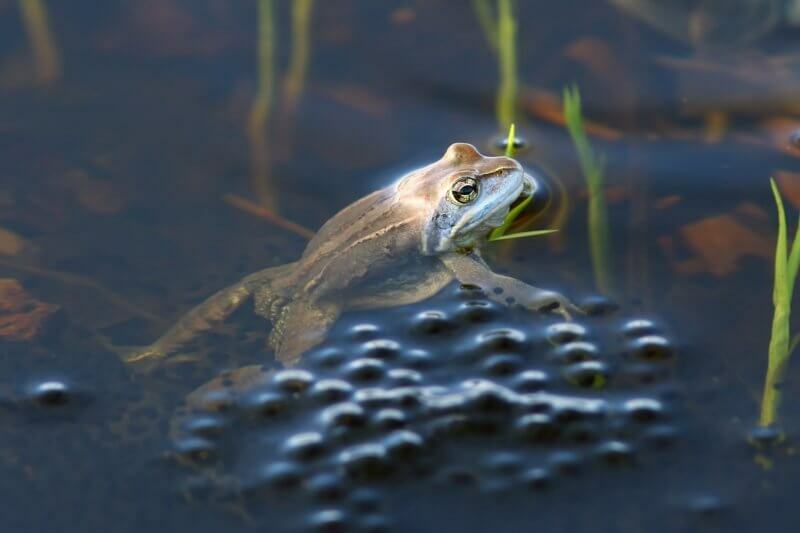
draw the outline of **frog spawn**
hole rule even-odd
[[[670,380],[673,349],[656,324],[646,319],[622,320],[607,314],[571,322],[498,306],[473,287],[459,287],[419,305],[388,311],[386,322],[366,321],[358,315],[343,318],[324,345],[308,354],[297,368],[261,372],[258,381],[248,369],[248,388],[235,387],[235,374],[222,378],[223,387],[211,387],[190,397],[191,411],[173,422],[174,456],[195,469],[186,486],[197,493],[256,501],[265,494],[280,493],[314,501],[305,525],[322,530],[386,530],[392,523],[381,502],[381,493],[397,483],[431,483],[492,493],[513,490],[538,491],[569,481],[576,473],[635,466],[641,454],[668,444],[676,437]]]

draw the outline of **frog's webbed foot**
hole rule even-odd
[[[286,307],[274,324],[269,340],[269,344],[274,350],[279,361],[288,366],[297,363],[303,354],[324,340],[331,326],[336,320],[340,313],[339,307],[332,303],[312,302],[305,300],[296,300]]]

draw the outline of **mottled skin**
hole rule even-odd
[[[256,312],[274,325],[268,342],[279,360],[287,365],[295,363],[305,351],[322,341],[327,331],[343,310],[387,307],[413,303],[428,298],[454,280],[483,287],[490,296],[504,304],[509,297],[529,309],[565,311],[569,304],[558,294],[538,289],[515,279],[493,273],[481,257],[480,251],[492,229],[501,225],[512,203],[522,195],[534,194],[535,183],[515,160],[505,157],[484,157],[470,144],[458,143],[451,146],[440,160],[405,176],[395,184],[375,192],[348,206],[328,221],[311,241],[298,261],[258,272],[215,294],[189,312],[154,344],[130,357],[129,362],[171,355],[196,335],[223,320],[250,298],[254,299]],[[465,184],[478,185],[469,199],[463,193]]]

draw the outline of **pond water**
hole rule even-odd
[[[798,517],[792,509],[799,482],[800,379],[795,363],[788,367],[778,419],[782,440],[755,446],[770,339],[777,217],[768,179],[775,176],[786,203],[791,238],[800,201],[799,4],[793,0],[508,2],[516,27],[511,114],[521,141],[516,157],[541,177],[543,195],[514,226],[520,230],[559,227],[553,236],[490,243],[483,254],[495,271],[564,294],[584,309],[570,321],[492,302],[482,290],[450,284],[433,298],[406,306],[344,313],[325,340],[286,374],[265,344],[271,326],[246,306],[173,358],[145,370],[122,362],[126,352],[153,341],[194,304],[251,272],[297,260],[313,232],[344,206],[440,156],[453,141],[470,142],[486,154],[500,154],[507,124],[496,103],[504,45],[493,39],[498,2],[455,0],[222,1],[218,0],[0,1],[0,524],[4,531],[291,531],[312,529],[354,531],[643,531],[790,530]],[[608,215],[604,270],[592,252],[598,221],[587,215],[590,195],[561,108],[562,90],[574,86],[580,89],[586,133],[595,152],[605,159],[601,200]],[[477,15],[488,5],[491,21]]]

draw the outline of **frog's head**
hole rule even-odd
[[[501,225],[513,204],[534,193],[536,185],[532,177],[524,173],[520,164],[510,157],[484,157],[471,144],[458,143],[451,145],[440,160],[406,176],[397,186],[398,199],[419,212],[422,224],[422,252],[431,255],[474,248],[485,242],[491,230]]]

